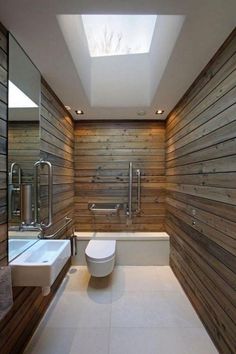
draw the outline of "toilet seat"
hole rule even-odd
[[[97,262],[101,261],[105,261],[110,259],[115,256],[116,240],[90,240],[88,244],[85,251],[86,256],[89,260]]]

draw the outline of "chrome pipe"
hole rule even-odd
[[[141,173],[140,169],[138,169],[136,170],[137,180],[137,204],[136,215],[139,215],[141,211]]]
[[[31,225],[32,221],[32,185],[30,184],[22,184],[21,193],[21,209],[20,207],[21,213],[21,224],[27,225]]]
[[[133,166],[132,162],[129,162],[129,183],[128,198],[128,202],[127,215],[129,219],[132,219],[132,192],[133,176]]]
[[[34,164],[35,170],[35,188],[34,199],[35,207],[34,205],[35,211],[35,224],[39,223],[38,206],[39,201],[38,172],[38,168],[40,167],[47,166],[48,168],[48,223],[46,224],[40,222],[42,229],[46,229],[50,227],[52,225],[53,207],[53,203],[52,205],[53,199],[53,178],[52,165],[49,161],[39,160]]]

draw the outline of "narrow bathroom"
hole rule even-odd
[[[206,0],[114,1],[32,1],[0,0],[0,354],[236,354],[236,211],[236,67],[236,1]]]

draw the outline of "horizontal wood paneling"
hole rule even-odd
[[[165,127],[163,122],[94,122],[88,123],[82,122],[75,125],[74,165],[75,175],[75,215],[76,229],[81,230],[118,231],[130,230],[137,231],[164,231],[165,207],[164,203],[165,197]],[[140,168],[142,173],[142,212],[140,216],[134,216],[132,224],[127,224],[127,218],[123,209],[118,216],[112,215],[93,215],[88,209],[88,203],[104,202],[121,203],[127,206],[128,196],[128,173],[129,161],[133,161],[134,175],[135,169]],[[137,184],[134,176],[133,195],[133,208],[136,207]]]
[[[7,203],[7,92],[8,88],[7,83],[8,68],[7,37],[7,33],[5,29],[0,25],[0,266],[7,264]]]
[[[73,125],[71,117],[69,117],[63,106],[43,80],[42,87],[42,109],[40,143],[40,156],[52,162],[54,171],[53,184],[53,219],[54,225],[49,231],[50,233],[62,226],[62,221],[66,215],[73,217],[74,178],[73,167]],[[32,335],[40,320],[46,310],[70,265],[70,260],[64,268],[51,288],[51,292],[47,297],[43,297],[41,293],[41,288],[27,287],[13,287],[14,304],[10,311],[0,323],[0,350],[1,354],[15,354],[22,353],[25,346]],[[7,215],[6,206],[7,200],[6,183],[1,184],[0,195],[0,264],[7,264]],[[6,127],[7,107],[6,102],[2,102],[0,93],[0,179],[5,182],[6,166]],[[14,131],[14,138],[21,150],[28,140],[31,149],[36,139],[39,145],[38,134],[33,137],[26,134],[23,144],[18,132]],[[46,194],[47,184],[47,178],[43,173],[41,177],[42,189],[42,208],[44,208],[47,202]],[[32,154],[36,149],[30,150],[27,148],[28,152],[24,148],[26,160],[31,162],[40,159]],[[72,225],[59,236],[63,238],[72,233]],[[7,48],[1,33],[0,38],[0,51]],[[0,63],[0,79],[6,77],[6,75],[1,75],[3,71]],[[45,210],[42,216],[45,216],[47,211]],[[39,148],[37,144],[37,153],[39,153]],[[6,67],[4,64],[4,71]]]
[[[12,121],[8,121],[8,171],[10,171],[10,167],[13,162],[18,163],[21,168],[22,183],[33,184],[34,174],[34,163],[40,159],[40,127],[39,121],[18,122]],[[11,220],[8,220],[9,226],[16,225],[20,225],[20,216],[16,216],[12,215]],[[18,175],[13,175],[13,182],[16,186],[18,182]],[[18,208],[20,209],[20,198],[18,198]],[[18,192],[18,197],[21,195]]]
[[[51,162],[53,167],[53,225],[47,232],[50,234],[59,228],[63,225],[63,221],[66,216],[73,217],[74,199],[74,172],[73,168],[74,130],[73,122],[64,107],[48,86],[45,81],[42,81],[42,91],[41,102],[42,106],[41,113],[41,123],[40,127],[41,131],[41,149],[40,154],[41,158]],[[42,172],[40,181],[42,186],[41,191],[41,201],[42,205],[41,210],[41,217],[46,221],[48,211],[47,204],[48,203],[47,188],[48,183],[47,176],[47,171],[45,167],[45,171]],[[71,225],[68,230],[67,234],[71,233],[72,225]]]
[[[167,119],[166,130],[166,159],[167,191],[166,205],[167,209],[166,228],[171,237],[171,249],[170,262],[173,269],[221,353],[236,353],[236,219],[236,187],[235,183],[236,171],[236,29],[189,90]]]

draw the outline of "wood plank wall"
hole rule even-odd
[[[185,290],[221,353],[236,353],[236,179],[236,29],[197,79],[173,111],[168,118],[166,129],[167,219],[166,228],[171,237],[171,251],[170,260],[171,266]]]
[[[40,127],[39,122],[21,122],[17,122],[8,122],[8,142],[9,146],[8,151],[8,167],[10,168],[11,163],[15,162],[19,163],[22,170],[22,183],[32,183],[34,174],[34,163],[39,160],[40,156]]]
[[[10,171],[10,167],[13,162],[17,162],[21,168],[22,174],[22,183],[34,184],[34,163],[40,159],[40,128],[39,121],[30,121],[26,122],[14,121],[8,121],[8,171]],[[12,215],[11,220],[8,220],[9,226],[18,225],[20,224],[21,220],[20,216]],[[13,177],[13,181],[17,186],[18,180],[18,176],[16,173]],[[18,207],[20,208],[20,193],[18,193],[16,197]]]
[[[75,154],[74,158],[75,180],[75,221],[76,229],[80,231],[122,231],[126,230],[139,231],[163,231],[165,214],[165,153],[164,149],[165,139],[165,122],[123,122],[79,122],[75,124]],[[124,210],[121,211],[119,216],[98,215],[94,217],[88,209],[88,203],[110,202],[127,204],[128,198],[128,173],[129,161],[132,161],[134,170],[140,167],[142,174],[142,212],[140,217],[134,217],[132,224],[128,225]],[[136,207],[137,186],[134,182],[133,197],[133,208]]]
[[[73,197],[74,193],[73,180],[73,125],[72,120],[65,110],[64,107],[43,80],[42,85],[42,104],[41,111],[42,115],[41,148],[41,157],[47,158],[53,163],[54,175],[54,192],[53,196],[54,216],[55,226],[48,232],[52,232],[62,225],[60,218],[73,215]],[[53,285],[50,295],[43,297],[40,288],[28,287],[13,287],[14,304],[11,310],[0,323],[0,350],[1,354],[21,354],[24,348],[46,310],[70,265],[69,261]],[[0,253],[1,265],[7,264],[7,221],[6,206],[7,202],[6,195],[6,154],[6,125],[7,109],[6,100],[4,94],[7,88],[6,84],[7,70],[6,63],[7,53],[6,36],[0,31],[0,110],[0,172],[1,180],[0,199],[1,203],[0,228]],[[71,232],[71,226],[60,235],[63,238]],[[46,178],[42,175],[42,183],[47,184]]]
[[[58,99],[43,79],[42,84],[41,109],[41,158],[51,162],[53,167],[53,225],[48,231],[48,233],[52,233],[63,225],[62,221],[67,216],[72,218],[74,209],[74,171],[73,167],[74,151],[74,125],[71,117],[65,109],[63,105]],[[41,214],[42,220],[46,218],[48,211],[47,205],[48,201],[47,196],[48,183],[46,175],[47,171],[43,174],[39,183],[43,186],[41,190],[42,210]],[[73,225],[71,224],[67,231],[70,233]]]
[[[7,47],[8,47],[7,40],[7,33],[5,29],[0,25],[0,266],[7,264],[7,160],[6,156],[7,150],[7,93],[8,60]]]

